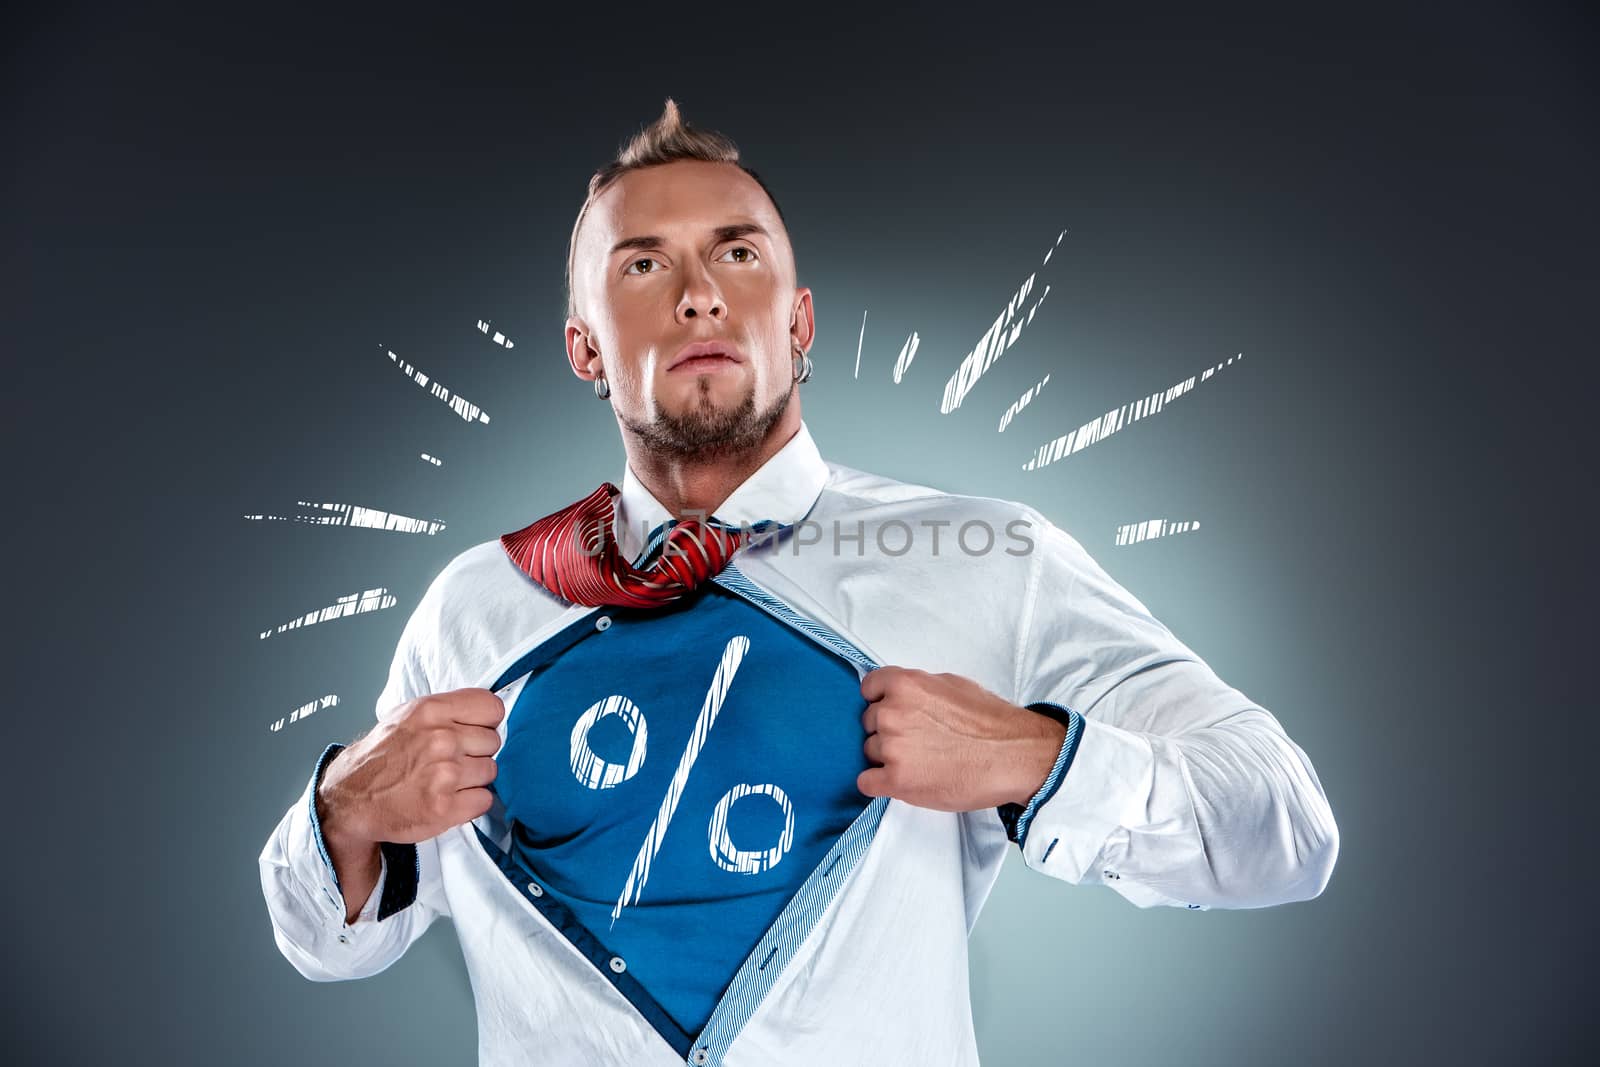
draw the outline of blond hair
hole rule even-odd
[[[771,191],[755,171],[741,162],[738,146],[724,134],[695,127],[683,119],[674,99],[667,97],[662,115],[626,142],[615,159],[595,172],[589,182],[587,195],[574,224],[570,239],[565,278],[566,313],[569,317],[576,314],[573,285],[573,273],[577,235],[591,205],[600,194],[623,175],[631,171],[681,160],[728,163],[736,165],[758,183],[771,200],[781,222],[783,213]]]

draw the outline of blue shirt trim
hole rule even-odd
[[[756,586],[731,563],[710,580],[732,591],[866,671],[876,670],[878,666],[870,657],[830,629],[801,615],[786,604]]]
[[[327,850],[321,830],[316,801],[320,782],[327,766],[333,757],[347,746],[341,743],[336,742],[328,744],[319,757],[314,767],[308,799],[309,820],[318,850],[336,889],[343,890],[339,885],[336,871]]]

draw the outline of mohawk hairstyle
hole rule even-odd
[[[771,200],[781,222],[785,222],[781,209],[768,186],[753,169],[741,163],[739,149],[731,139],[722,133],[697,127],[684,120],[675,101],[668,96],[661,116],[636,134],[622,146],[616,158],[595,172],[589,182],[587,196],[577,217],[570,237],[565,279],[566,313],[569,317],[576,314],[573,286],[573,273],[577,235],[591,205],[600,193],[628,172],[681,160],[728,163],[736,165],[758,183]]]

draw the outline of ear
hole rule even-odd
[[[565,342],[569,362],[576,376],[586,381],[592,381],[601,375],[603,368],[600,352],[594,346],[591,332],[585,320],[578,316],[572,316],[567,319],[565,327]]]
[[[808,287],[797,288],[794,308],[791,318],[791,349],[797,347],[803,352],[809,351],[814,339],[815,330],[812,292]]]

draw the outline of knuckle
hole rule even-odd
[[[434,822],[447,819],[450,812],[450,794],[440,791],[430,795],[424,808],[429,822]]]
[[[447,728],[431,732],[425,743],[425,752],[432,759],[436,761],[446,760],[455,754],[457,746],[453,731]]]

